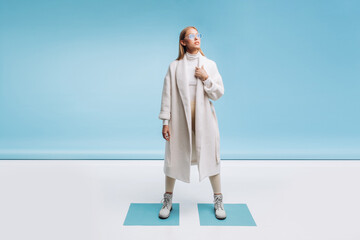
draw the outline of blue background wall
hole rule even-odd
[[[222,159],[349,159],[360,158],[360,109],[359,105],[360,75],[360,27],[360,1],[329,0],[309,1],[264,0],[256,1],[168,1],[106,1],[102,0],[60,1],[6,1],[0,0],[0,159],[161,159],[164,155],[165,140],[161,137],[162,121],[158,118],[163,80],[170,62],[178,56],[178,35],[184,27],[194,25],[204,36],[201,46],[206,56],[217,63],[225,88],[225,94],[215,105],[219,122]]]

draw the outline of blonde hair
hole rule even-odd
[[[180,40],[184,40],[187,32],[190,28],[196,29],[194,30],[199,31],[195,28],[197,27],[191,26],[189,26],[185,28],[181,31],[179,38],[179,52],[178,56],[176,60],[181,60],[184,56],[186,52],[186,46],[181,45]],[[199,51],[204,57],[205,55],[202,51],[200,47]]]

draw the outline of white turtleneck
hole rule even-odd
[[[187,76],[189,80],[189,86],[190,98],[191,102],[196,100],[196,90],[197,80],[195,76],[195,67],[199,66],[198,65],[199,58],[201,54],[199,50],[196,54],[191,54],[187,52],[186,52],[184,57],[186,57],[188,61],[187,62],[187,67],[190,69],[194,69],[191,71],[187,71],[189,75],[190,76]],[[202,81],[205,86],[209,88],[210,88],[212,84],[209,78],[207,80],[203,81]],[[168,125],[168,121],[170,120],[163,120],[163,125]]]

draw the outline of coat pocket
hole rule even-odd
[[[219,143],[219,135],[217,134],[215,138],[215,153],[216,163],[219,164],[220,162],[220,158]]]
[[[211,101],[209,101],[210,103],[212,114],[214,119],[215,135],[215,153],[216,163],[219,164],[220,162],[220,138],[218,125],[217,118],[216,114],[215,109]]]
[[[165,165],[167,166],[171,166],[171,144],[167,141],[166,140],[165,147]]]

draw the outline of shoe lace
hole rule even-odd
[[[219,209],[219,208],[223,209],[222,204],[221,206],[222,200],[222,196],[220,195],[215,195],[214,199],[215,209]]]
[[[170,200],[171,196],[167,195],[165,195],[163,199],[162,198],[161,203],[163,203],[163,209],[165,207],[169,208],[170,202]]]

